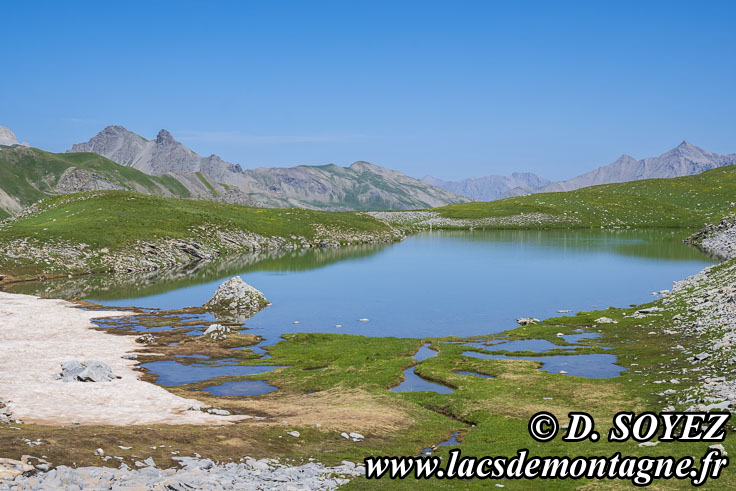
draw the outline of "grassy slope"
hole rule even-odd
[[[728,210],[736,199],[736,166],[729,166],[708,171],[698,175],[667,179],[654,179],[596,186],[568,192],[538,194],[490,202],[482,202],[452,205],[434,209],[445,217],[459,219],[476,219],[513,216],[522,213],[543,213],[558,217],[567,217],[579,221],[578,226],[602,226],[606,227],[629,226],[633,228],[666,227],[699,227]],[[571,225],[563,223],[554,226],[566,227]]]
[[[189,193],[183,185],[173,178],[169,177],[160,178],[148,175],[130,167],[120,165],[104,157],[91,153],[71,153],[55,154],[32,148],[16,148],[0,150],[0,186],[6,193],[15,198],[22,204],[27,206],[38,200],[42,199],[52,192],[62,174],[69,168],[77,168],[93,172],[120,186],[130,189],[137,187],[142,191],[162,195],[162,189],[167,189],[173,196],[188,197]]]
[[[231,230],[243,230],[269,237],[274,236],[287,238],[292,235],[303,236],[310,240],[314,235],[313,224],[321,224],[325,227],[357,232],[383,232],[389,230],[386,225],[368,216],[351,213],[336,213],[297,209],[282,209],[258,208],[201,200],[189,200],[159,197],[124,191],[105,191],[53,197],[43,200],[41,212],[6,225],[1,235],[6,239],[37,237],[41,240],[58,239],[95,246],[116,248],[139,239],[152,240],[159,238],[188,238],[192,227],[207,224]]]

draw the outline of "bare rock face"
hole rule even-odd
[[[9,128],[0,125],[0,145],[6,146],[10,146],[19,145],[28,147],[30,145],[27,143],[19,143],[15,135]]]
[[[88,191],[109,190],[122,190],[126,188],[110,181],[103,176],[87,170],[78,168],[70,167],[61,175],[55,187],[55,191],[61,194],[65,194]]]
[[[218,320],[227,320],[239,322],[243,322],[270,304],[262,292],[244,282],[240,276],[236,276],[220,285],[213,296],[204,306],[209,311],[214,314]]]

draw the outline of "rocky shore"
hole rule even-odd
[[[735,256],[736,220],[729,218],[716,225],[708,227],[691,238],[706,252],[716,257],[727,258],[726,262],[706,268],[694,276],[674,282],[672,292],[666,295],[662,302],[665,309],[672,311],[674,324],[663,331],[673,338],[673,358],[683,358],[689,367],[674,371],[662,371],[663,379],[654,382],[669,384],[673,386],[657,394],[667,400],[668,406],[664,409],[671,410],[675,407],[692,411],[719,410],[733,411],[736,407],[736,265]],[[698,383],[680,384],[681,377],[694,378]],[[678,339],[696,341],[687,348],[678,343]]]
[[[132,469],[123,463],[119,468],[105,467],[76,467],[60,466],[45,472],[17,474],[9,481],[0,481],[0,488],[12,490],[33,489],[77,489],[92,490],[125,489],[156,489],[179,490],[204,489],[213,490],[330,490],[348,482],[348,478],[364,474],[364,467],[347,461],[338,466],[328,467],[316,462],[310,462],[299,465],[285,465],[274,459],[257,460],[246,457],[237,462],[217,463],[210,460],[193,457],[175,457],[181,468],[159,469],[151,458],[136,462],[138,469]],[[30,465],[19,461],[5,464],[9,475],[11,466],[19,472]]]
[[[736,213],[723,218],[720,223],[709,225],[699,232],[686,239],[687,242],[698,247],[707,253],[724,260],[736,258]]]
[[[412,229],[424,230],[434,228],[466,228],[536,226],[555,224],[574,224],[579,222],[576,218],[564,216],[560,217],[542,213],[522,213],[517,215],[502,217],[490,217],[478,219],[460,219],[444,217],[437,211],[407,211],[405,212],[366,212],[366,214],[387,223]]]

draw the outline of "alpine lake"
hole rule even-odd
[[[652,301],[652,293],[671,288],[672,282],[687,277],[716,261],[682,242],[687,230],[652,230],[444,231],[416,234],[396,244],[271,252],[194,265],[180,271],[121,277],[102,275],[12,285],[7,291],[65,298],[80,298],[107,307],[135,307],[148,315],[202,306],[224,280],[237,275],[264,293],[272,305],[238,326],[240,333],[260,336],[257,344],[230,350],[251,350],[252,358],[212,356],[196,353],[141,364],[164,387],[201,383],[219,377],[236,377],[225,382],[199,387],[212,395],[254,397],[278,390],[275,386],[253,377],[280,367],[270,362],[269,348],[293,333],[324,333],[397,338],[447,338],[468,348],[462,355],[474,358],[540,360],[542,371],[589,378],[618,377],[624,370],[611,353],[575,354],[574,345],[596,338],[594,331],[564,336],[572,348],[563,349],[546,340],[473,339],[514,329],[517,318],[547,318]],[[430,391],[445,395],[453,389],[417,376],[414,366],[406,369],[399,384],[387,389],[396,392]],[[217,319],[206,311],[186,315],[190,336],[198,336]],[[135,315],[124,320],[134,331],[156,335],[174,327],[163,322],[138,324]],[[425,344],[413,356],[417,364],[438,354]],[[101,327],[116,327],[116,318],[97,321]],[[478,372],[462,372],[470,377],[494,378]]]

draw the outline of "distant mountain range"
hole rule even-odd
[[[736,154],[720,155],[703,150],[687,141],[683,141],[680,145],[658,157],[654,157],[637,160],[625,154],[612,163],[565,181],[551,182],[532,173],[515,173],[508,177],[502,176],[479,177],[455,181],[445,181],[429,176],[422,179],[426,182],[450,191],[473,199],[487,201],[528,194],[538,193],[568,191],[590,186],[655,178],[679,177],[697,174],[711,169],[728,165],[736,165]]]
[[[697,174],[719,167],[736,164],[736,154],[721,155],[709,152],[691,144],[687,141],[683,141],[680,145],[659,156],[637,160],[630,156],[624,155],[612,163],[566,181],[556,182],[542,188],[539,192],[548,192],[567,191],[595,185],[630,181],[654,178],[663,178],[678,177]]]
[[[552,182],[533,173],[514,173],[510,176],[487,176],[455,181],[445,181],[429,176],[420,181],[396,171],[359,161],[347,167],[332,165],[245,169],[238,165],[227,162],[215,155],[202,157],[176,140],[168,131],[162,129],[154,140],[146,139],[120,126],[108,126],[87,142],[73,145],[66,154],[54,154],[20,144],[12,131],[0,125],[0,218],[14,214],[35,201],[51,194],[63,194],[81,191],[127,189],[149,194],[220,201],[266,207],[297,207],[331,210],[401,210],[427,208],[475,200],[488,201],[533,193],[567,191],[589,186],[653,178],[677,177],[696,174],[718,167],[736,164],[736,154],[721,155],[708,152],[685,141],[675,148],[659,156],[640,160],[624,155],[615,162],[565,181]]]
[[[423,177],[423,181],[466,197],[481,201],[491,201],[521,195],[530,194],[552,182],[533,173],[514,173],[510,176],[490,176],[471,178],[458,181],[444,181],[432,176]]]
[[[261,168],[244,170],[238,165],[226,162],[216,155],[202,157],[179,142],[166,130],[161,130],[155,140],[148,140],[120,126],[108,126],[87,142],[73,145],[69,152],[94,152],[120,164],[131,167],[153,176],[172,176],[188,188],[206,186],[210,191],[210,198],[231,202],[270,207],[299,207],[332,210],[395,210],[425,208],[470,201],[464,197],[400,173],[365,162],[356,162],[346,168],[335,165],[311,166],[299,166],[288,168]]]

